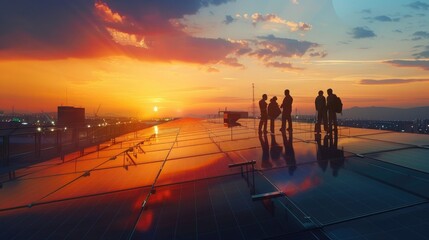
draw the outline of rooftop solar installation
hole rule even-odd
[[[0,200],[0,239],[336,239],[429,239],[429,136],[378,130],[340,127],[334,136],[314,133],[314,124],[295,122],[293,132],[258,133],[256,119],[241,119],[235,127],[226,127],[220,119],[194,119],[186,118],[172,121],[118,137],[114,142],[105,142],[99,151],[90,151],[82,155],[70,154],[63,160],[56,158],[14,170],[14,178],[10,179],[3,173],[1,177]]]

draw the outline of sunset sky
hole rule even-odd
[[[59,104],[86,108],[87,114],[91,115],[101,105],[99,115],[114,114],[147,118],[158,116],[181,116],[214,114],[220,109],[252,111],[252,83],[255,84],[256,102],[263,93],[282,99],[284,89],[289,88],[294,99],[294,107],[299,113],[314,114],[314,99],[320,89],[325,90],[330,87],[341,97],[345,108],[371,106],[412,107],[429,105],[429,0],[254,0],[95,0],[15,0],[2,2],[0,8],[0,110],[7,112],[54,112]]]

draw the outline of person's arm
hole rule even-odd
[[[318,99],[316,97],[315,102],[315,106],[316,112],[318,110],[317,105],[317,101]]]

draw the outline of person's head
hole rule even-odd
[[[331,88],[330,87],[327,91],[328,95],[331,95],[333,92]]]
[[[267,100],[267,94],[263,94],[262,97],[263,100]]]
[[[277,101],[277,97],[275,96],[270,100],[273,102]]]
[[[286,96],[290,94],[289,89],[285,89],[287,90],[284,90],[284,93]]]
[[[321,89],[318,93],[319,96],[323,96],[323,91]]]

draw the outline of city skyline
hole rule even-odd
[[[385,0],[352,2],[343,0],[236,1],[222,0],[194,0],[179,3],[173,0],[155,1],[93,1],[80,0],[72,2],[56,1],[18,1],[4,3],[0,11],[0,69],[2,73],[0,87],[0,110],[6,111],[12,107],[18,111],[53,111],[60,105],[84,106],[89,113],[101,105],[101,114],[113,112],[146,118],[158,116],[184,116],[215,113],[220,109],[252,111],[252,83],[254,83],[256,101],[262,93],[282,98],[284,89],[289,88],[294,99],[294,108],[307,115],[314,112],[314,99],[319,89],[325,90],[330,87],[342,98],[345,108],[374,106],[405,107],[428,106],[429,37],[427,17],[429,13],[429,1],[402,0],[393,2]]]

